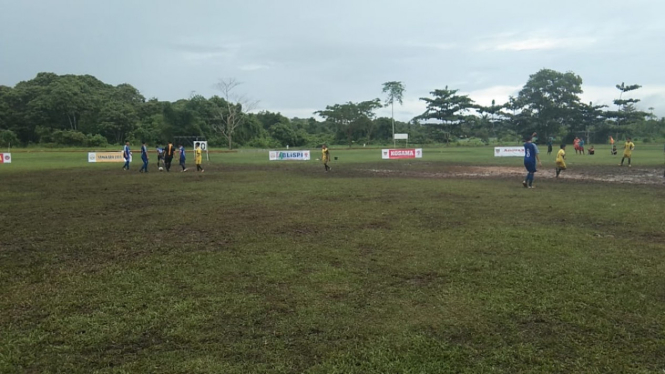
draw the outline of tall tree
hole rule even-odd
[[[579,122],[581,126],[580,130],[584,132],[584,136],[585,140],[588,144],[592,143],[591,134],[604,130],[603,126],[605,119],[605,117],[603,109],[607,107],[606,105],[594,105],[592,101],[588,104],[582,103],[579,108],[580,116]]]
[[[640,100],[631,98],[626,99],[622,97],[629,92],[634,91],[642,87],[639,84],[627,85],[623,81],[621,84],[617,84],[616,88],[620,91],[620,95],[619,99],[613,101],[618,108],[617,112],[610,112],[609,116],[614,118],[619,129],[625,130],[628,126],[644,120],[647,115],[647,113],[638,110],[635,105],[640,102]]]
[[[457,95],[458,90],[450,90],[447,85],[444,89],[440,89],[430,92],[433,98],[421,98],[419,99],[426,102],[426,112],[417,118],[422,119],[430,119],[439,121],[439,123],[431,123],[426,125],[441,127],[445,134],[446,143],[450,142],[451,135],[460,135],[462,124],[466,118],[467,113],[474,107],[474,101],[466,95]]]
[[[521,112],[522,121],[519,130],[525,133],[536,131],[547,137],[558,134],[564,128],[570,128],[575,125],[575,120],[579,115],[578,110],[581,106],[579,96],[582,92],[582,78],[571,72],[562,73],[548,69],[544,69],[531,76],[516,98],[513,103],[515,109]]]
[[[504,105],[497,105],[495,100],[493,99],[490,106],[484,106],[480,105],[476,106],[476,109],[480,115],[483,123],[488,125],[488,132],[492,134],[495,138],[497,135],[497,128],[501,121],[502,113],[501,111],[504,107]]]
[[[329,122],[336,126],[339,131],[344,133],[347,139],[350,148],[353,142],[353,133],[363,124],[367,127],[367,121],[373,122],[374,115],[374,111],[381,107],[380,100],[376,99],[357,103],[350,102],[343,104],[336,104],[331,106],[327,106],[325,110],[314,112],[324,118]],[[365,126],[366,134],[371,137],[371,129],[368,133]]]
[[[377,99],[362,102],[358,103],[358,111],[367,139],[368,144],[372,141],[372,136],[377,127],[377,124],[375,120],[375,110],[376,110],[382,107],[381,100],[377,98]],[[394,118],[393,123],[394,125]]]
[[[403,83],[399,81],[391,81],[383,84],[383,88],[382,92],[387,95],[385,102],[386,106],[390,105],[391,107],[392,129],[394,146],[396,146],[396,142],[394,138],[395,133],[394,110],[394,103],[397,101],[401,106],[403,103],[403,95],[405,91],[405,87]]]
[[[225,103],[217,108],[219,121],[213,127],[225,137],[228,141],[228,148],[232,149],[233,145],[232,141],[235,132],[246,120],[247,115],[258,106],[258,102],[248,99],[245,95],[237,94],[236,89],[242,83],[233,78],[221,79],[215,86],[221,93]]]

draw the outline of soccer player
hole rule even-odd
[[[142,142],[141,153],[141,158],[143,162],[143,165],[139,172],[148,172],[148,163],[149,159],[148,154],[146,143],[145,141]]]
[[[164,148],[160,147],[162,146],[158,146],[156,147],[157,155],[158,168],[162,166],[164,163]]]
[[[565,150],[566,145],[565,144],[561,144],[560,149],[557,154],[556,159],[556,178],[559,178],[561,171],[566,170],[565,155],[566,155]]]
[[[123,167],[123,170],[129,170],[129,165],[131,152],[130,150],[129,141],[127,141],[124,147],[123,152],[123,158],[125,159],[125,163]]]
[[[330,160],[330,154],[326,144],[323,144],[322,147],[322,161],[324,165],[325,171],[327,172],[331,170],[331,168],[328,164]]]
[[[173,142],[169,142],[167,146],[164,150],[164,161],[165,167],[167,172],[169,172],[173,158],[175,154],[175,148],[172,143]]]
[[[532,143],[532,138],[528,137],[524,145],[525,150],[524,165],[528,172],[526,178],[522,183],[525,188],[534,188],[533,185],[534,175],[537,170],[536,165],[536,161],[542,168],[542,164],[539,157],[539,151],[536,144]]]
[[[202,163],[202,151],[200,147],[200,143],[196,143],[195,146],[195,162],[197,170],[197,171],[204,172],[204,170],[201,165]]]
[[[631,167],[632,150],[633,151],[635,147],[635,146],[630,137],[628,137],[626,142],[624,146],[624,150],[623,157],[619,166],[623,166],[624,162],[624,161],[627,157],[628,160],[628,166]]]
[[[182,168],[182,171],[180,172],[185,172],[188,170],[185,165],[186,157],[185,153],[185,149],[183,145],[181,143],[179,146],[179,163]]]

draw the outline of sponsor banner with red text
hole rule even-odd
[[[494,156],[497,157],[524,157],[525,155],[525,151],[524,146],[513,146],[509,147],[495,147]]]
[[[407,159],[422,158],[423,154],[422,149],[382,149],[382,159]]]
[[[12,160],[11,155],[10,153],[0,153],[0,164],[5,163],[11,163]]]

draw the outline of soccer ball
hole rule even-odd
[[[159,171],[163,171],[164,170],[163,167],[159,167]]]

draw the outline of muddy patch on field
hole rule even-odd
[[[524,168],[518,167],[490,166],[452,166],[436,171],[403,170],[383,169],[369,169],[363,170],[379,176],[425,178],[495,178],[520,177],[525,175]],[[664,184],[663,170],[655,169],[622,168],[618,167],[614,170],[607,168],[572,170],[563,171],[559,180],[571,180],[615,183],[636,184]],[[537,173],[537,178],[556,179],[554,170],[542,170]]]

